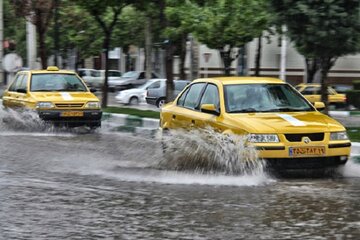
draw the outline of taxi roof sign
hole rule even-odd
[[[47,66],[47,71],[59,71],[59,68],[55,66],[49,66],[48,68]]]

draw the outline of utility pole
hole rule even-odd
[[[35,66],[36,60],[36,29],[34,24],[33,24],[28,20],[27,19],[26,26],[26,30],[27,48],[27,62],[28,68],[33,69],[34,69],[38,66]]]
[[[3,57],[4,53],[3,48],[3,32],[4,28],[3,23],[3,0],[0,0],[0,83],[4,83],[5,85],[4,78],[3,61]]]

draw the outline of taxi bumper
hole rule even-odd
[[[56,125],[64,125],[72,127],[80,126],[99,127],[101,126],[102,110],[38,110],[39,117],[44,121],[53,123]]]

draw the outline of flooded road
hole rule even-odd
[[[105,127],[94,133],[59,132],[28,129],[19,130],[0,125],[0,239],[178,239],[360,239],[360,164],[351,161],[346,164],[339,177],[329,178],[278,179],[270,176],[263,172],[239,176],[210,173],[205,174],[167,170],[160,170],[155,168],[163,156],[159,141],[153,138],[113,132]]]

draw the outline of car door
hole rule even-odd
[[[22,73],[18,73],[15,77],[13,82],[10,85],[8,89],[4,92],[3,99],[3,105],[6,107],[15,108],[19,106],[19,100],[20,94],[16,91],[20,88],[21,84],[22,81],[25,75]]]
[[[203,125],[198,119],[197,112],[200,98],[207,83],[195,83],[191,85],[182,93],[177,102],[177,106],[172,113],[171,120],[171,124],[172,128],[189,128],[194,127],[198,124]]]

